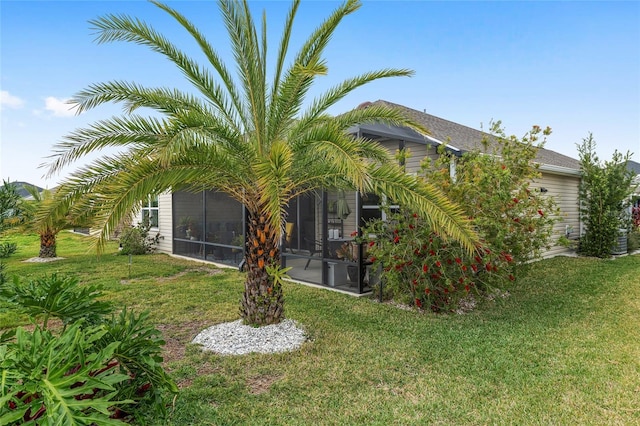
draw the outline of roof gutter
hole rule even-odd
[[[432,143],[439,145],[444,145],[447,151],[451,152],[452,153],[457,156],[461,156],[463,152],[459,149],[449,144],[447,144],[431,136],[427,135],[423,135],[426,140]]]
[[[553,165],[539,163],[540,165],[539,170],[545,172],[554,174],[574,176],[580,177],[582,174],[581,170],[565,167]]]

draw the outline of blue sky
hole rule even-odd
[[[640,162],[640,2],[484,2],[364,1],[362,8],[343,22],[327,50],[328,76],[321,78],[311,94],[316,94],[355,74],[386,67],[415,69],[415,77],[380,81],[358,90],[329,111],[337,115],[365,101],[388,100],[475,128],[499,118],[509,134],[521,135],[534,124],[554,128],[545,148],[578,158],[576,144],[593,132],[601,159],[610,159],[614,150],[634,152],[632,159]],[[145,48],[129,43],[95,44],[87,21],[107,13],[128,14],[147,21],[193,56],[200,58],[192,43],[166,15],[150,3],[139,1],[24,1],[0,0],[0,88],[1,92],[0,177],[52,187],[77,165],[50,179],[42,179],[45,169],[38,168],[53,151],[53,146],[72,130],[121,112],[119,105],[103,106],[76,117],[63,102],[91,83],[121,79],[153,86],[188,88],[181,76],[167,60]],[[228,57],[228,42],[214,1],[174,1],[169,3],[196,23],[222,55]],[[302,41],[339,3],[330,1],[308,1],[301,5],[293,36]],[[266,10],[272,49],[275,53],[288,1],[251,2],[256,13]]]

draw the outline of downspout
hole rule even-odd
[[[451,156],[449,167],[449,172],[451,180],[455,183],[456,181],[456,156]]]

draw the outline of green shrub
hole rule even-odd
[[[456,310],[461,300],[471,293],[484,293],[508,280],[515,279],[512,272],[513,257],[509,254],[494,252],[488,248],[480,248],[472,257],[455,242],[447,241],[432,231],[427,222],[414,214],[388,213],[386,221],[378,220],[371,221],[363,231],[364,235],[376,237],[365,238],[367,254],[374,267],[383,267],[383,296],[388,299],[437,312]]]
[[[60,276],[54,274],[25,282],[14,276],[12,281],[4,283],[0,289],[0,298],[12,304],[15,309],[35,318],[39,315],[43,315],[43,329],[47,328],[50,317],[59,318],[65,325],[81,320],[94,324],[100,322],[103,315],[110,313],[113,309],[109,303],[95,300],[102,295],[96,286],[79,286],[77,278],[66,276]]]
[[[445,240],[432,231],[428,221],[406,212],[388,215],[388,224],[378,220],[362,231],[364,235],[376,235],[375,239],[369,242],[369,252],[384,269],[386,296],[436,311],[456,309],[460,300],[472,291],[484,292],[501,287],[521,274],[531,260],[540,256],[542,250],[549,246],[554,223],[558,220],[558,209],[553,199],[531,185],[540,177],[539,167],[535,161],[538,150],[550,130],[535,126],[521,139],[504,136],[499,122],[492,125],[492,143],[484,141],[483,150],[468,152],[456,160],[455,177],[450,174],[451,156],[443,149],[433,165],[429,159],[424,159],[422,172],[426,181],[442,189],[445,194],[462,209],[472,222],[482,241],[482,246],[471,256],[455,243]],[[404,152],[402,158],[407,159],[408,153]]]
[[[125,309],[116,316],[108,303],[96,300],[101,295],[97,287],[80,287],[76,278],[53,275],[24,283],[16,278],[0,287],[0,299],[13,305],[17,310],[27,313],[33,323],[41,316],[43,323],[31,333],[20,328],[0,336],[0,363],[2,370],[0,385],[0,424],[99,424],[123,424],[118,419],[125,419],[140,424],[145,423],[145,413],[152,411],[155,417],[166,415],[167,396],[177,392],[177,386],[161,367],[161,351],[164,344],[160,337],[160,332],[148,322],[148,312],[137,315]],[[61,319],[65,327],[57,334],[47,329],[47,322],[52,317]]]
[[[538,151],[544,144],[544,139],[550,132],[549,128],[543,129],[536,125],[523,138],[507,137],[497,123],[492,124],[492,144],[484,140],[483,150],[468,151],[456,161],[454,178],[449,171],[450,155],[443,150],[434,168],[428,164],[424,165],[426,180],[441,188],[450,199],[458,204],[472,221],[485,245],[493,251],[509,253],[514,259],[513,273],[517,275],[533,259],[539,258],[542,252],[549,247],[554,225],[559,219],[559,211],[554,199],[541,191],[534,182],[542,176],[536,161]]]
[[[630,202],[629,197],[633,192],[633,173],[627,169],[627,163],[630,157],[630,152],[624,156],[616,150],[611,161],[601,163],[595,152],[596,144],[593,138],[590,134],[578,148],[581,166],[582,176],[579,195],[581,217],[585,224],[586,231],[580,240],[579,250],[583,255],[601,257],[609,257],[619,235],[620,229],[628,229],[631,224],[631,219],[626,212]]]
[[[117,363],[119,371],[129,376],[128,381],[120,383],[115,386],[117,393],[116,399],[131,400],[135,401],[135,405],[130,405],[120,409],[121,413],[135,418],[135,424],[143,424],[148,410],[156,413],[154,417],[159,416],[166,416],[167,392],[176,393],[178,389],[173,380],[166,374],[161,364],[163,360],[161,354],[165,341],[161,339],[161,332],[154,327],[148,320],[149,312],[144,312],[138,315],[131,311],[123,309],[120,313],[103,322],[105,328],[107,332],[95,345],[100,348],[108,347],[112,342],[121,342],[114,352],[114,359]]]
[[[631,252],[640,249],[640,229],[638,228],[634,228],[628,235],[627,248],[629,252]]]
[[[159,240],[159,233],[154,236],[149,236],[150,226],[148,223],[141,223],[136,226],[124,229],[120,238],[121,254],[126,255],[140,255],[150,253],[154,251],[155,247]]]
[[[0,244],[0,259],[7,258],[12,254],[16,252],[17,248],[17,244],[15,243],[7,243],[9,242]]]
[[[38,327],[31,333],[20,327],[15,331],[15,340],[0,346],[0,365],[2,369],[2,380],[0,384],[0,424],[7,425],[38,424],[95,424],[99,425],[122,424],[122,422],[110,418],[113,408],[133,403],[126,400],[117,401],[114,385],[128,381],[129,375],[118,373],[111,361],[120,342],[115,342],[97,351],[94,343],[107,332],[103,327],[82,327],[77,323],[57,335]]]

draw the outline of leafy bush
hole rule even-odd
[[[0,286],[0,299],[12,303],[18,310],[28,313],[34,323],[38,316],[44,314],[42,325],[29,332],[21,328],[0,336],[0,364],[2,368],[2,379],[0,383],[0,424],[24,424],[30,422],[41,424],[123,424],[119,419],[131,420],[143,425],[146,411],[153,411],[157,417],[166,414],[166,395],[177,392],[177,386],[161,367],[161,353],[163,342],[158,331],[148,322],[148,312],[137,315],[126,310],[114,315],[110,304],[96,300],[101,294],[96,287],[79,287],[77,279],[54,275],[25,283],[16,279]],[[59,334],[47,330],[47,321],[51,317],[62,319],[64,326]]]
[[[95,342],[107,332],[101,327],[82,327],[77,323],[56,336],[49,331],[38,327],[31,333],[20,327],[16,330],[14,342],[0,346],[0,365],[3,371],[0,386],[0,424],[6,425],[31,424],[91,424],[106,425],[123,423],[111,418],[110,407],[134,403],[126,400],[117,401],[114,386],[129,379],[128,375],[118,373],[111,361],[119,342],[115,342],[99,350],[95,349]]]
[[[531,185],[540,175],[535,159],[539,148],[544,143],[539,139],[551,133],[549,129],[543,130],[537,125],[521,139],[504,136],[499,122],[492,125],[492,141],[484,140],[483,151],[478,150],[466,153],[456,161],[455,176],[450,173],[451,156],[443,149],[433,165],[429,159],[423,161],[423,176],[426,181],[442,189],[448,197],[465,211],[481,238],[482,246],[471,256],[454,242],[447,241],[432,231],[427,221],[406,212],[388,215],[388,224],[376,220],[363,230],[363,235],[377,235],[374,240],[368,241],[370,254],[376,263],[383,265],[387,297],[412,303],[419,307],[436,311],[456,309],[460,300],[472,291],[484,292],[503,285],[522,273],[529,261],[539,256],[549,245],[554,223],[558,220],[558,210],[552,197],[546,196]],[[401,154],[405,160],[410,153],[405,152]]]
[[[630,231],[628,235],[627,248],[630,253],[631,252],[640,249],[640,228],[635,227],[637,228],[633,228],[631,232]]]
[[[578,147],[582,173],[582,178],[580,186],[580,202],[582,219],[585,223],[586,233],[581,237],[579,249],[581,253],[589,256],[604,257],[609,257],[618,237],[620,229],[629,229],[631,219],[626,216],[626,211],[629,204],[629,197],[633,191],[632,181],[633,173],[627,169],[627,162],[631,156],[628,152],[624,157],[619,151],[614,152],[612,160],[601,163],[595,152],[596,144],[591,134]]]
[[[117,399],[133,400],[136,404],[133,413],[124,408],[119,408],[120,414],[132,414],[136,419],[136,424],[142,424],[145,416],[145,411],[153,411],[162,416],[166,415],[166,392],[176,393],[178,389],[172,379],[166,374],[161,364],[163,360],[161,353],[165,341],[161,339],[161,332],[151,325],[148,318],[149,312],[144,312],[136,316],[135,312],[124,309],[118,315],[114,315],[103,323],[107,333],[96,343],[97,347],[106,348],[113,342],[121,342],[114,352],[114,357],[121,372],[128,375],[128,381],[116,384]]]
[[[435,312],[448,311],[457,309],[461,300],[470,294],[492,290],[494,286],[514,277],[511,271],[512,256],[506,253],[497,253],[488,248],[479,248],[475,256],[469,256],[467,252],[455,242],[447,241],[431,230],[427,222],[414,214],[389,213],[386,222],[378,219],[370,222],[363,231],[364,235],[371,236],[366,238],[367,255],[374,266],[381,266],[384,271],[383,291],[386,298],[413,305],[422,309],[429,309]]]
[[[460,206],[472,221],[485,245],[493,251],[509,253],[514,260],[512,273],[517,275],[531,260],[539,257],[544,249],[549,248],[554,225],[559,219],[559,211],[553,198],[541,192],[533,183],[542,176],[536,158],[539,148],[544,145],[544,138],[552,131],[535,126],[523,138],[507,137],[500,127],[500,121],[491,126],[492,142],[484,140],[483,149],[468,152],[456,161],[454,178],[449,172],[450,156],[443,150],[434,168],[428,163],[423,165],[426,180],[443,189],[449,198]]]
[[[53,316],[62,320],[65,325],[84,319],[87,323],[95,324],[101,321],[103,315],[109,314],[113,309],[109,303],[95,300],[102,295],[96,286],[78,286],[78,279],[70,276],[59,276],[55,274],[24,282],[15,276],[12,281],[0,287],[0,298],[11,303],[19,310],[34,318],[43,313],[43,329],[47,328],[49,318]]]
[[[149,236],[150,226],[148,223],[143,222],[134,227],[129,227],[124,229],[120,238],[121,254],[126,255],[140,255],[150,253],[154,251],[155,247],[159,240],[159,233],[154,236]]]

